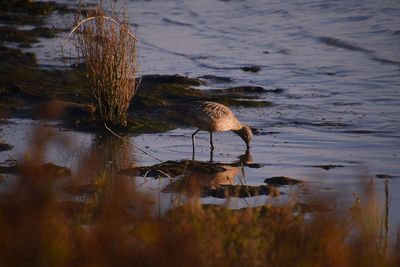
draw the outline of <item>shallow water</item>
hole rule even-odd
[[[208,74],[233,78],[233,83],[210,83],[204,90],[240,85],[259,85],[267,89],[284,88],[282,94],[264,93],[261,97],[274,103],[270,108],[234,108],[237,117],[257,129],[251,152],[254,162],[266,165],[258,169],[245,168],[246,181],[250,184],[262,184],[265,178],[284,175],[305,180],[315,191],[327,196],[336,193],[343,195],[342,202],[350,206],[352,201],[351,191],[362,192],[362,183],[372,178],[383,193],[383,181],[373,177],[378,174],[386,174],[395,177],[389,181],[391,193],[390,215],[393,223],[400,223],[400,215],[396,214],[400,203],[400,53],[400,1],[359,1],[355,0],[337,1],[271,1],[253,0],[243,1],[191,0],[179,1],[127,1],[131,23],[135,25],[139,42],[140,61],[144,74],[182,74],[194,77]],[[162,134],[148,134],[132,137],[134,144],[163,160],[191,159],[191,134],[195,128],[176,130]],[[246,151],[241,139],[232,133],[220,133],[215,136],[214,161],[233,162]],[[17,146],[11,153],[17,155],[23,151],[20,140],[28,131],[18,128],[21,122],[17,121],[15,125],[1,126],[1,135],[7,142]],[[62,38],[35,48],[43,65],[61,64],[54,57],[55,44],[62,42]],[[208,134],[199,134],[197,141],[196,160],[209,160]],[[70,133],[78,142],[88,147],[94,136],[82,134]],[[136,159],[139,165],[156,164],[155,160],[136,151]],[[258,73],[244,72],[239,68],[258,64],[262,68]],[[314,166],[318,165],[342,165],[327,171]],[[0,158],[4,160],[9,152],[0,152]],[[206,202],[219,203],[220,200],[207,199]],[[68,18],[60,18],[57,23],[64,23]],[[62,163],[62,156],[58,155],[56,161]],[[64,164],[73,164],[67,159]]]
[[[232,77],[235,85],[250,84],[259,85],[268,89],[283,88],[283,94],[263,94],[263,98],[273,101],[274,107],[258,109],[234,109],[238,117],[259,130],[253,144],[252,153],[255,162],[266,164],[264,168],[257,170],[249,170],[247,177],[249,182],[260,182],[268,176],[286,175],[332,186],[353,187],[359,177],[373,177],[377,174],[386,174],[396,177],[400,175],[399,161],[400,93],[400,3],[393,1],[267,1],[211,1],[133,1],[128,3],[132,21],[136,24],[142,65],[145,73],[178,73],[194,76],[209,74]],[[141,144],[149,146],[153,153],[170,159],[190,157],[190,130],[178,130],[167,136],[138,136]],[[224,133],[214,138],[217,145],[214,160],[233,161],[245,148],[236,135]],[[209,158],[207,135],[199,140],[197,156],[202,160]],[[261,71],[257,73],[244,73],[239,67],[261,65]],[[344,166],[327,171],[310,166],[327,164]],[[226,87],[231,84],[211,84],[209,88]],[[391,184],[397,184],[399,180],[392,180]]]

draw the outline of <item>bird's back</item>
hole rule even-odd
[[[237,130],[242,127],[241,123],[238,121],[236,117],[230,109],[224,105],[215,102],[205,101],[193,101],[178,106],[174,106],[174,110],[178,116],[186,122],[192,125],[197,127],[202,130],[211,131],[222,131]]]

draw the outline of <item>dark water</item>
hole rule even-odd
[[[140,61],[144,74],[182,74],[194,77],[205,75],[214,75],[233,78],[233,83],[210,83],[204,90],[240,85],[258,85],[269,89],[284,88],[282,93],[264,93],[261,97],[274,103],[270,108],[234,108],[239,119],[257,129],[251,152],[254,162],[263,164],[262,169],[244,168],[246,180],[249,184],[262,184],[265,178],[283,175],[305,180],[315,191],[327,196],[341,194],[344,205],[350,206],[352,201],[352,191],[362,191],[360,184],[372,178],[383,193],[383,180],[375,179],[376,175],[383,174],[395,177],[389,181],[391,196],[390,212],[392,223],[400,222],[398,211],[400,199],[400,2],[395,0],[379,1],[344,0],[340,1],[273,1],[251,0],[245,1],[190,0],[184,1],[127,1],[131,22],[136,28],[139,44]],[[191,134],[195,128],[175,130],[164,134],[143,135],[132,137],[132,141],[139,147],[164,160],[191,159]],[[215,136],[214,161],[233,162],[246,151],[241,139],[231,133],[220,133]],[[205,161],[209,159],[208,134],[199,134],[195,159]],[[61,39],[33,50],[38,52],[43,64],[54,63],[54,55],[51,51]],[[3,138],[10,143],[17,145],[13,131],[23,131],[26,120],[23,125],[1,126]],[[139,164],[147,165],[157,163],[151,158],[137,151],[136,156]],[[79,144],[89,144],[93,136],[71,133]],[[261,70],[257,73],[245,72],[239,68],[253,65],[261,66]],[[154,192],[160,186],[159,182],[150,181],[149,192]],[[341,165],[326,171],[317,165]],[[54,23],[64,23],[67,19],[54,17]],[[222,200],[207,198],[205,202],[218,203]],[[12,153],[17,154],[23,150],[16,148]],[[4,159],[8,155],[3,152],[0,156]],[[163,199],[162,204],[168,206],[168,201]],[[169,195],[164,193],[163,198],[168,199]]]

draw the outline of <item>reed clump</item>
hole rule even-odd
[[[129,22],[126,11],[122,10],[118,11],[113,7],[109,16],[102,4],[100,4],[92,9],[85,9],[79,8],[76,14],[74,24],[75,26],[68,36],[67,40],[71,39],[78,53],[78,57],[85,66],[86,76],[90,85],[90,89],[95,100],[96,114],[100,120],[117,125],[126,125],[127,121],[127,112],[132,98],[137,90],[136,77],[138,70],[136,47],[137,40],[130,28]]]

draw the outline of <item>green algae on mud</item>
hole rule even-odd
[[[70,169],[66,167],[55,165],[57,164],[50,163],[46,163],[38,166],[30,165],[20,165],[4,166],[0,166],[0,173],[5,174],[23,175],[32,170],[40,172],[48,177],[57,178],[68,177],[72,174]]]
[[[72,69],[65,70],[53,69],[42,69],[34,66],[20,65],[5,65],[0,63],[1,68],[0,73],[0,86],[8,90],[9,94],[12,95],[18,94],[22,96],[32,96],[41,97],[49,99],[60,99],[71,100],[79,102],[85,102],[89,100],[89,95],[86,91],[86,85],[87,83],[83,74],[76,70]]]
[[[34,117],[36,113],[32,112],[39,103],[55,99],[62,100],[67,100],[79,103],[90,102],[90,97],[85,87],[86,82],[83,75],[77,71],[72,69],[67,70],[45,69],[41,69],[36,66],[34,57],[22,52],[16,51],[14,55],[9,56],[8,60],[1,60],[5,54],[0,55],[0,91],[1,101],[0,112],[8,114],[8,117]]]
[[[0,33],[1,31],[0,39],[0,43],[9,43],[11,42],[20,43],[20,46],[25,47],[30,47],[32,43],[38,43],[40,38],[55,38],[60,31],[60,30],[48,28],[49,27],[36,27],[30,30],[21,30],[11,26],[0,26]]]
[[[38,38],[54,38],[62,30],[54,28],[45,27],[46,17],[54,12],[63,13],[72,11],[65,5],[50,1],[46,2],[23,0],[15,1],[2,1],[0,4],[0,22],[3,26],[0,26],[0,94],[1,98],[0,113],[9,116],[19,116],[30,112],[29,108],[36,102],[55,98],[60,99],[70,99],[75,95],[75,101],[80,100],[86,101],[88,98],[80,92],[84,93],[85,82],[84,77],[74,70],[39,69],[35,54],[23,51],[14,47],[16,42],[21,47],[28,47],[33,43],[38,42]],[[30,26],[28,30],[22,30],[14,25],[23,26]],[[6,45],[13,44],[12,48]]]
[[[227,88],[225,92],[222,88],[217,94],[213,90],[207,91],[193,88],[192,86],[196,86],[203,85],[205,82],[199,79],[191,78],[178,75],[150,75],[148,76],[144,76],[142,82],[136,95],[134,96],[132,109],[139,108],[152,109],[185,102],[197,100],[212,101],[218,102],[230,106],[257,107],[265,107],[273,105],[270,101],[259,100],[257,96],[251,95],[243,91],[234,93]]]
[[[11,116],[19,116],[21,111],[19,107],[23,106],[28,109],[40,102],[53,99],[66,100],[77,102],[90,102],[90,96],[87,90],[87,82],[83,74],[77,69],[45,69],[38,66],[35,54],[27,52],[23,52],[23,50],[4,46],[0,46],[0,89],[1,103],[0,110],[9,112]]]
[[[34,53],[26,52],[24,52],[20,49],[7,47],[5,46],[0,46],[0,64],[5,65],[7,64],[12,65],[18,64],[29,65],[29,66],[33,65],[33,66],[37,65],[37,62],[36,57]]]
[[[257,196],[264,196],[269,195],[274,197],[280,195],[280,192],[273,187],[268,185],[250,186],[252,185],[222,185],[215,188],[208,188],[203,192],[203,196],[209,196],[217,198],[232,198],[230,197],[247,198]]]
[[[54,38],[63,30],[55,28],[51,28],[44,26],[46,21],[46,17],[54,12],[63,13],[69,12],[71,11],[66,5],[60,4],[50,1],[46,2],[36,1],[21,0],[19,1],[1,1],[0,6],[0,24],[3,24],[0,27],[0,44],[13,43],[19,43],[19,46],[24,47],[30,47],[32,43],[37,43],[39,38]],[[33,29],[26,30],[14,26],[28,26]]]
[[[298,184],[304,182],[301,180],[292,178],[284,176],[276,176],[265,179],[264,182],[269,185],[278,187],[288,185],[293,185]]]
[[[2,109],[7,111],[12,116],[32,116],[31,110],[37,107],[38,103],[54,100],[60,100],[89,105],[93,103],[88,87],[88,83],[82,72],[78,69],[43,69],[37,66],[34,56],[16,49],[5,49],[0,49],[0,84],[2,99]],[[258,100],[257,96],[240,93],[223,92],[215,93],[193,88],[193,86],[201,84],[202,80],[176,75],[151,75],[143,77],[138,92],[133,98],[130,105],[127,127],[118,129],[127,132],[138,133],[167,131],[176,128],[176,120],[166,114],[159,116],[160,109],[167,106],[195,100],[205,100],[218,102],[229,106],[262,107],[270,106],[271,102]],[[78,130],[93,131],[103,128],[103,124],[93,118],[93,113],[79,112],[67,112],[68,116],[62,117],[67,125]],[[18,108],[25,105],[23,110]]]
[[[216,163],[203,162],[192,160],[183,160],[181,161],[168,161],[157,164],[150,166],[145,166],[133,168],[122,169],[119,173],[123,175],[143,176],[150,177],[159,178],[164,177],[167,175],[171,177],[179,176],[189,172],[206,173],[217,173],[227,171],[222,165],[224,164]]]
[[[191,160],[182,160],[180,161],[168,161],[150,166],[144,166],[133,168],[126,168],[119,171],[119,175],[137,176],[158,178],[167,177],[171,178],[170,182],[161,190],[164,193],[182,193],[204,197],[227,198],[233,197],[244,198],[265,195],[277,196],[281,193],[271,185],[255,185],[233,184],[237,175],[240,175],[243,165],[234,163],[216,163]]]
[[[199,187],[195,185],[190,186],[190,181],[189,183],[187,177],[181,177],[176,180],[172,180],[166,187],[162,189],[162,193],[188,193],[192,195],[196,195],[197,194],[201,197],[225,198],[228,199],[233,197],[238,198],[246,198],[258,196],[265,196],[269,195],[275,197],[281,194],[277,189],[272,186],[266,185],[257,185],[259,186],[251,185],[220,185],[212,187],[211,186],[203,185]]]
[[[3,15],[9,13],[13,14],[18,13],[28,14],[34,16],[39,16],[48,15],[54,12],[66,13],[71,10],[65,5],[57,3],[53,1],[42,1],[20,0],[14,1],[0,1],[0,14]]]
[[[90,131],[104,130],[103,123],[95,119],[94,115],[86,110],[86,106],[93,104],[86,78],[80,68],[60,69],[43,69],[38,66],[34,54],[23,52],[19,49],[0,47],[0,94],[2,98],[2,105],[0,109],[13,116],[20,116],[24,117],[36,115],[38,108],[43,109],[42,103],[58,100],[71,102],[65,106],[74,108],[62,113],[62,119],[66,126],[77,130]],[[176,128],[176,118],[170,117],[166,114],[160,114],[160,109],[167,106],[195,100],[205,100],[218,102],[230,106],[259,107],[271,106],[271,102],[259,100],[256,95],[244,92],[220,91],[216,93],[193,88],[205,83],[199,79],[176,75],[145,75],[142,79],[138,92],[132,99],[129,111],[127,127],[118,127],[118,131],[135,133],[162,132]],[[73,103],[83,104],[81,108]]]

